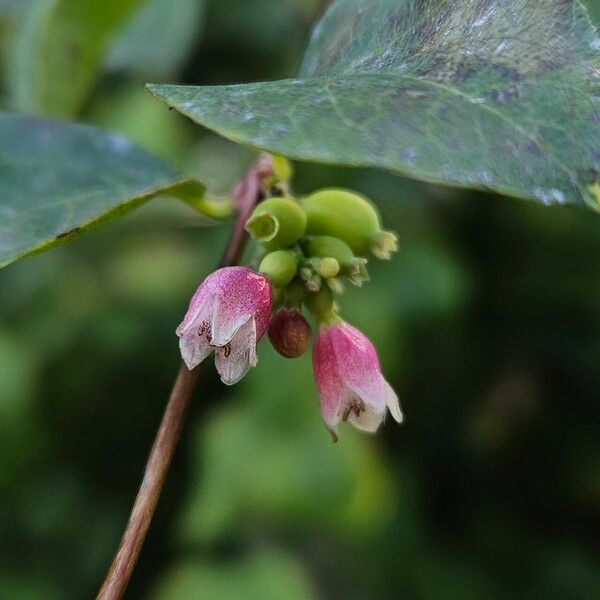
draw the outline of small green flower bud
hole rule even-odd
[[[302,356],[310,346],[312,330],[310,326],[302,314],[298,309],[288,309],[282,306],[272,318],[269,326],[268,333],[269,338],[273,346],[278,353],[287,358],[296,358]]]
[[[245,228],[256,242],[268,250],[275,250],[289,247],[295,244],[304,234],[306,226],[306,216],[298,203],[291,198],[284,197],[280,198],[274,197],[261,202],[255,209],[251,217],[245,224]]]
[[[288,181],[292,178],[293,174],[293,169],[292,165],[288,159],[282,156],[278,155],[272,155],[272,168],[275,175],[280,182],[284,182]]]
[[[338,278],[334,279],[329,279],[327,282],[328,286],[332,293],[336,294],[340,294],[344,293],[345,290],[343,282]]]
[[[391,252],[398,250],[395,233],[382,231],[379,214],[371,202],[357,193],[341,189],[331,188],[316,192],[306,198],[303,202],[303,207],[307,215],[307,222],[306,233],[312,235],[323,235],[338,238],[345,242],[356,255],[363,255],[369,250],[379,258],[390,258]]]
[[[307,261],[307,265],[322,277],[327,279],[336,277],[340,271],[340,266],[337,260],[331,257],[325,257],[321,258],[313,257]]]
[[[322,278],[315,270],[309,267],[303,267],[300,271],[301,278],[305,283],[306,289],[310,292],[317,292],[321,288]]]
[[[354,256],[352,250],[346,243],[339,239],[329,236],[318,236],[308,239],[303,245],[304,250],[307,255],[313,257],[332,257],[339,263],[341,274],[349,278],[352,283],[360,287],[363,282],[369,280],[368,273],[366,267],[367,260]]]
[[[266,187],[283,192],[283,194],[273,194],[278,196],[283,195],[287,195],[287,191],[289,190],[289,182],[293,175],[293,169],[292,165],[285,157],[278,155],[266,155],[267,157],[269,173],[263,178],[263,183]]]
[[[275,288],[283,288],[290,284],[296,274],[298,266],[298,257],[295,251],[289,250],[277,250],[266,255],[259,266],[259,272],[264,274],[268,277]]]

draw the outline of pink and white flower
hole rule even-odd
[[[403,419],[397,395],[382,375],[379,360],[373,344],[359,330],[344,322],[339,320],[330,324],[322,325],[318,333],[313,353],[313,367],[320,398],[321,412],[334,440],[337,441],[338,426],[341,421],[348,421],[357,428],[364,431],[375,432],[384,420],[388,409],[396,421],[401,423]]]
[[[227,267],[215,271],[203,281],[192,298],[185,318],[176,331],[180,339],[181,355],[189,369],[193,369],[214,351],[216,368],[225,384],[232,385],[236,383],[253,367],[257,365],[256,344],[267,330],[272,304],[272,290],[267,278],[245,267]]]

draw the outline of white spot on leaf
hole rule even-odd
[[[564,204],[566,200],[565,194],[560,190],[554,188],[547,190],[541,188],[537,188],[534,192],[535,197],[545,205],[548,206],[555,204]]]
[[[508,46],[507,42],[506,41],[502,41],[496,48],[495,50],[495,54],[501,54]]]

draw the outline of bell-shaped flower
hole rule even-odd
[[[272,289],[266,277],[245,267],[226,267],[216,271],[205,279],[192,297],[187,314],[176,332],[180,339],[181,356],[190,370],[194,368],[214,351],[216,367],[224,384],[231,385],[238,382],[257,363],[256,344],[267,330],[272,304]]]
[[[375,432],[383,421],[388,409],[396,421],[400,423],[403,418],[397,395],[382,375],[379,361],[375,348],[368,338],[355,328],[338,319],[331,323],[320,326],[313,352],[313,368],[320,399],[321,412],[334,441],[337,441],[338,433],[337,429],[340,422],[347,421],[362,431]]]

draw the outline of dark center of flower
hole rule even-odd
[[[349,400],[344,410],[342,417],[342,421],[347,421],[352,412],[356,417],[360,417],[361,413],[365,412],[366,408],[363,400],[356,396],[355,396],[350,400]]]
[[[212,336],[210,331],[210,327],[209,323],[206,321],[201,324],[201,325],[198,330],[198,336],[200,337],[205,336],[210,345],[210,343],[212,339]]]
[[[205,336],[209,344],[214,348],[221,347],[211,344],[212,339],[212,335],[210,329],[210,324],[206,321],[199,326],[198,332],[198,336],[201,337]],[[231,342],[222,347],[223,351],[225,357],[228,358],[230,355],[232,350],[231,347]]]

